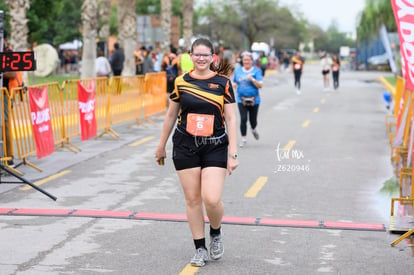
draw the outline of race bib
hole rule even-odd
[[[294,68],[297,70],[301,69],[301,64],[296,64],[295,63]]]
[[[190,134],[194,136],[202,136],[207,137],[212,136],[213,132],[214,124],[214,115],[202,114],[189,113],[187,116],[187,122],[186,131]]]

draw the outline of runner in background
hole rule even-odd
[[[253,136],[257,141],[259,138],[259,134],[257,130],[257,119],[259,107],[261,100],[259,90],[263,86],[261,69],[253,65],[254,62],[252,53],[248,52],[244,52],[242,55],[242,62],[243,66],[236,69],[233,80],[234,87],[237,89],[237,100],[240,117],[240,129],[242,138],[239,146],[244,147],[247,142],[247,122],[249,120]]]
[[[296,90],[296,92],[299,96],[301,93],[301,78],[303,70],[304,60],[301,56],[300,54],[301,54],[299,50],[298,50],[295,55],[291,59],[291,71],[293,72],[294,76],[294,83]]]
[[[332,60],[332,69],[333,85],[335,90],[338,89],[339,85],[339,77],[340,67],[341,63],[339,58],[337,54],[334,54]]]
[[[323,91],[328,92],[330,91],[330,71],[332,64],[332,60],[329,53],[325,53],[321,60],[322,73],[323,77],[323,83],[324,87]]]

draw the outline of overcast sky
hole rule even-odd
[[[280,6],[297,7],[304,15],[306,19],[310,22],[320,26],[324,30],[326,30],[334,19],[337,21],[339,31],[344,32],[350,32],[354,34],[357,26],[356,22],[357,15],[365,8],[365,0],[279,0]]]

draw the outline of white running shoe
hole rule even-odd
[[[206,249],[202,247],[200,248],[198,248],[195,253],[190,262],[191,265],[197,267],[201,267],[205,265],[206,261],[208,261],[208,254],[207,249]]]
[[[224,248],[222,240],[222,235],[220,234],[221,235],[211,236],[210,235],[211,240],[210,245],[210,257],[215,260],[217,260],[221,258],[223,256],[224,252]]]
[[[242,140],[239,145],[242,149],[244,146],[246,146],[247,142],[247,140]]]

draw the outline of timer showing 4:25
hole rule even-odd
[[[36,70],[36,62],[35,53],[32,51],[28,51],[26,52],[0,52],[0,72],[15,71],[32,71]]]

